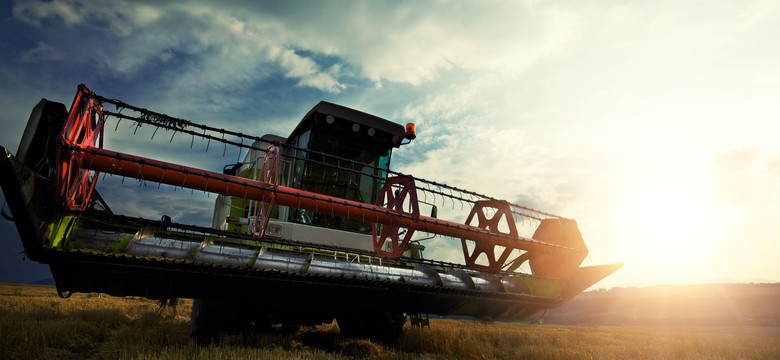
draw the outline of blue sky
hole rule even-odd
[[[395,154],[394,167],[398,171],[530,205],[577,219],[592,254],[585,264],[625,262],[627,266],[601,284],[611,286],[738,281],[780,281],[780,268],[773,257],[780,251],[780,115],[780,42],[780,4],[774,1],[713,2],[709,1],[567,1],[283,2],[228,1],[216,5],[209,2],[3,1],[0,7],[0,70],[1,144],[15,151],[31,109],[41,97],[69,104],[80,82],[99,94],[191,120],[260,135],[270,133],[285,135],[318,100],[332,101],[402,123],[417,122],[419,138]],[[30,281],[47,275],[47,269],[20,261],[20,244],[11,223],[2,222],[0,281]],[[120,133],[106,135],[107,145],[117,150],[150,154],[218,171],[224,161],[188,153],[149,149],[146,142]],[[130,191],[116,189],[110,196],[139,212],[175,211],[182,216],[195,216],[192,209],[159,209],[167,204],[151,196],[144,202],[134,202]],[[436,254],[455,257],[460,249],[443,247]],[[211,199],[196,199],[208,215]]]

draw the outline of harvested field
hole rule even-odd
[[[138,298],[121,298],[91,294],[76,294],[68,299],[60,299],[52,286],[0,284],[0,359],[79,359],[84,358],[107,359],[231,359],[235,358],[346,359],[362,358],[397,359],[506,359],[529,358],[552,359],[780,359],[780,330],[776,327],[715,326],[711,327],[609,326],[538,325],[460,320],[431,319],[431,329],[406,329],[398,348],[389,347],[364,339],[341,338],[335,323],[291,331],[281,329],[263,333],[247,333],[225,334],[218,345],[198,347],[189,336],[188,322],[190,301],[182,299],[177,307],[160,309],[157,302]]]

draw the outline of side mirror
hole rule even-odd
[[[244,163],[237,163],[233,164],[227,165],[223,168],[223,174],[227,175],[236,176],[237,176],[240,168],[243,164]]]

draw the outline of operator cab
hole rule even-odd
[[[365,203],[374,204],[387,176],[392,150],[399,147],[406,134],[403,126],[373,115],[328,102],[322,101],[309,111],[286,141],[288,157],[293,164],[290,175],[290,187],[303,190]],[[289,214],[288,221],[298,223],[354,232],[371,233],[371,223],[346,219],[340,217],[294,208]]]
[[[290,135],[285,138],[274,135],[266,135],[254,143],[243,162],[227,166],[224,173],[259,180],[266,149],[271,145],[281,145],[281,158],[278,176],[279,185],[321,194],[371,204],[375,204],[387,178],[392,151],[415,137],[413,123],[406,127],[376,116],[325,101],[321,101],[307,113]],[[371,234],[372,230],[371,222],[345,218],[330,214],[284,206],[274,206],[265,232],[266,236],[288,240],[331,245],[346,248],[372,250]],[[226,230],[251,234],[250,228],[256,207],[253,200],[220,195],[216,200],[213,227]]]

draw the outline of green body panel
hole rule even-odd
[[[549,298],[556,298],[560,296],[561,292],[566,285],[565,281],[547,278],[536,277],[529,275],[525,275],[521,277],[531,291],[531,295]]]
[[[50,248],[61,249],[67,249],[68,245],[68,237],[75,228],[77,218],[73,216],[55,216],[53,220],[49,224],[47,234],[48,244]]]

